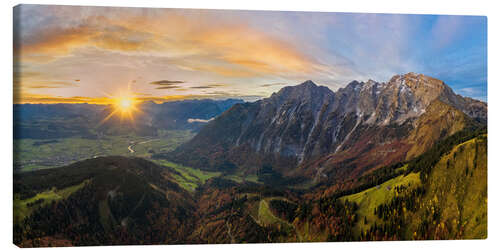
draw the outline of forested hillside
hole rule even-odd
[[[435,239],[462,239],[485,238],[487,225],[487,137],[484,130],[460,132],[439,142],[430,150],[411,161],[385,167],[360,178],[358,184],[332,193],[303,189],[264,185],[257,180],[245,180],[218,174],[198,183],[195,191],[182,189],[189,172],[179,166],[175,169],[167,166],[162,166],[137,158],[109,157],[83,161],[66,167],[19,174],[15,176],[15,243],[21,246],[44,246],[125,244],[205,243],[276,242]]]

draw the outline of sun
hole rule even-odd
[[[137,100],[136,102],[135,98],[130,95],[120,95],[120,96],[113,98],[114,102],[114,110],[113,114],[117,112],[119,113],[121,119],[125,118],[131,120],[133,119],[133,115],[139,110],[136,107]]]
[[[126,98],[122,98],[117,101],[117,105],[122,112],[126,112],[133,108],[133,99],[125,97]]]
[[[127,120],[134,122],[134,115],[141,112],[138,107],[139,102],[130,91],[125,92],[121,92],[115,95],[108,95],[106,94],[111,102],[112,111],[98,124],[100,125],[104,123],[112,117],[119,115],[120,121]]]

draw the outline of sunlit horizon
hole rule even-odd
[[[159,103],[177,100],[238,98],[246,100],[255,100],[266,97],[286,86],[297,85],[309,79],[334,91],[354,80],[386,82],[394,75],[410,72],[420,73],[443,80],[458,94],[487,102],[487,59],[486,18],[478,16],[459,16],[337,13],[224,10],[130,8],[74,6],[22,5],[14,10],[14,103],[77,103],[112,104],[113,100],[101,92],[111,93],[128,87],[138,102],[151,101]]]

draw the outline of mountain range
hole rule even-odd
[[[19,171],[14,173],[14,243],[21,247],[138,244],[189,244],[393,240],[484,239],[487,235],[487,103],[456,95],[443,81],[420,74],[410,73],[392,77],[388,82],[354,81],[335,91],[310,81],[284,88],[268,97],[255,102],[198,100],[158,104],[145,102],[139,106],[141,112],[134,116],[135,123],[121,122],[119,117],[114,117],[98,128],[88,123],[100,121],[112,112],[110,106],[79,104],[13,106],[20,138],[28,138],[21,150],[31,147],[49,152],[49,147],[58,143],[45,138],[97,137],[101,134],[126,136],[130,133],[146,134],[142,141],[122,144],[127,153],[117,157],[104,154],[76,161],[66,166],[32,171]],[[155,136],[156,131],[183,129],[194,131],[194,137],[190,136],[178,144],[175,135]],[[170,140],[176,141],[175,146],[160,143],[152,150],[154,143]],[[145,154],[139,155],[130,148],[139,149],[141,145]],[[68,143],[79,142],[73,138]]]
[[[124,118],[117,114],[110,116],[115,110],[114,105],[78,104],[14,104],[14,139],[28,138],[33,139],[46,139],[72,137],[77,136],[87,138],[95,138],[97,134],[123,135],[134,133],[145,135],[156,135],[159,129],[168,130],[188,129],[197,131],[210,119],[220,114],[236,103],[243,103],[242,99],[232,99],[220,100],[203,99],[199,100],[189,100],[166,102],[158,104],[151,101],[137,104],[137,111],[133,119]]]
[[[394,76],[387,82],[378,83],[372,80],[365,82],[354,81],[335,92],[326,87],[317,85],[310,80],[299,85],[286,87],[266,98],[255,102],[236,104],[209,123],[190,141],[179,147],[172,153],[162,156],[177,162],[203,169],[234,171],[249,173],[256,173],[262,170],[263,166],[272,166],[273,170],[283,176],[293,178],[305,178],[310,181],[334,183],[349,178],[354,178],[380,167],[414,158],[429,149],[437,141],[465,128],[483,126],[487,119],[487,107],[486,103],[455,94],[451,88],[442,81],[422,74],[409,73]]]

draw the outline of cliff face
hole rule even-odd
[[[255,172],[263,165],[271,165],[282,174],[291,176],[298,175],[318,179],[359,175],[366,171],[377,167],[417,156],[432,146],[434,142],[465,127],[487,121],[487,107],[485,103],[456,95],[443,81],[420,74],[409,73],[392,77],[389,82],[381,83],[370,80],[366,82],[353,81],[336,92],[308,81],[296,86],[286,87],[268,98],[251,103],[237,104],[206,125],[192,140],[180,147],[168,157],[191,166],[202,168],[235,169],[246,172]]]

